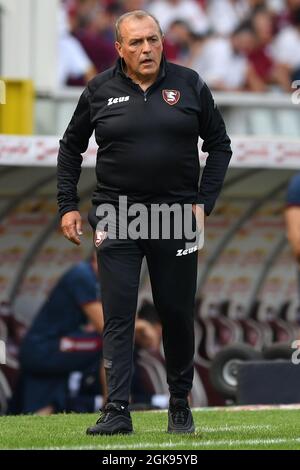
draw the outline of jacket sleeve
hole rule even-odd
[[[204,204],[205,213],[209,215],[213,209],[222,187],[228,166],[232,155],[231,146],[231,142],[227,134],[224,121],[215,103],[208,86],[199,80],[200,105],[199,128],[199,136],[203,139],[202,152],[208,152],[206,163],[201,180],[197,200],[197,204]]]
[[[82,155],[87,149],[90,137],[93,131],[93,128],[90,117],[90,108],[89,91],[86,87],[80,98],[72,118],[60,142],[57,164],[57,198],[59,214],[62,216],[69,211],[78,210],[78,206],[79,198],[77,192],[77,186],[81,171]]]

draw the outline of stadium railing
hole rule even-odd
[[[288,137],[297,137],[300,133],[300,112],[299,114],[300,101],[297,97],[297,90],[290,94],[286,94],[277,92],[263,93],[230,93],[223,93],[217,92],[213,93],[216,101],[221,110],[225,120],[229,134],[234,135],[257,135],[261,136],[270,135],[280,135]],[[76,88],[66,87],[51,93],[39,90],[37,94],[36,107],[36,133],[50,135],[56,134],[61,135],[64,131],[74,110],[79,97],[83,88]]]

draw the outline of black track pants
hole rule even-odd
[[[197,250],[177,257],[178,251],[185,249],[185,239],[138,240],[126,239],[114,239],[106,238],[97,249],[104,318],[103,347],[103,356],[108,384],[109,401],[129,401],[132,371],[134,324],[136,312],[140,273],[143,256],[146,256],[151,283],[154,303],[161,319],[163,330],[163,340],[167,371],[167,380],[171,394],[177,396],[187,396],[192,387],[193,375],[194,340],[194,306],[197,272]],[[88,214],[91,225],[95,230],[95,209]]]

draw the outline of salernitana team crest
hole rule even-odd
[[[96,230],[94,238],[94,244],[97,249],[103,242],[107,237],[107,232],[105,231],[100,231]]]
[[[171,105],[171,106],[176,104],[179,101],[180,97],[180,92],[177,90],[162,90],[162,94],[163,98],[167,104]]]

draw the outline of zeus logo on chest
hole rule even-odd
[[[129,101],[130,96],[124,96],[122,97],[112,98],[108,98],[108,102],[107,105],[110,106],[113,104],[115,104],[123,102]]]

